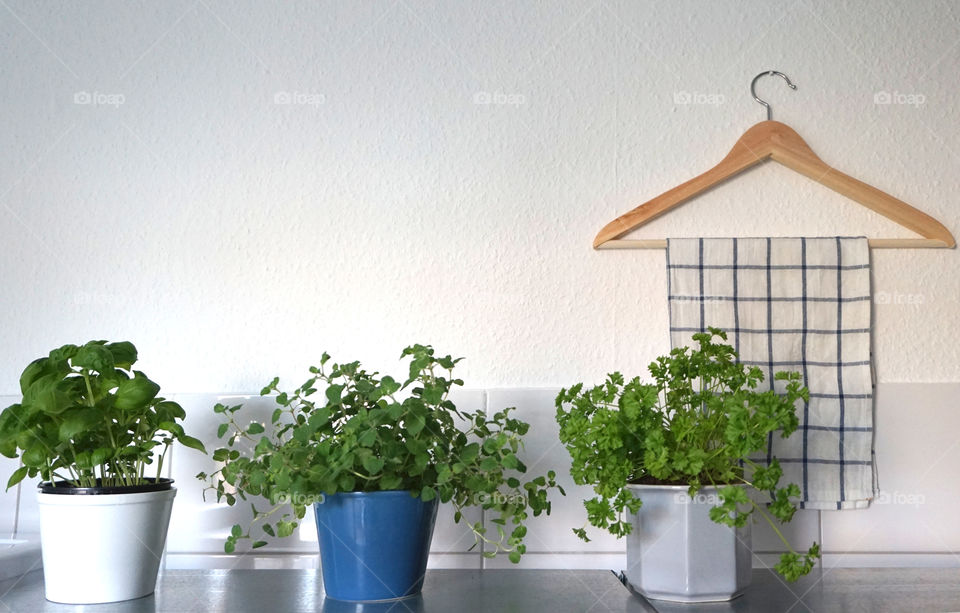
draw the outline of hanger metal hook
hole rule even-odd
[[[770,104],[758,97],[755,90],[756,83],[761,77],[768,76],[778,76],[783,78],[791,89],[796,90],[797,88],[790,80],[788,76],[783,73],[778,71],[770,70],[758,74],[751,82],[750,88],[751,94],[754,100],[766,108],[767,116],[767,120],[772,120],[772,110]]]

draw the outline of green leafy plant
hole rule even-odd
[[[65,345],[30,363],[20,377],[22,401],[6,408],[0,415],[0,453],[11,458],[21,457],[22,465],[8,480],[8,488],[25,478],[39,475],[45,482],[80,487],[132,486],[147,483],[146,469],[161,446],[155,477],[160,477],[166,455],[173,441],[206,453],[201,441],[185,434],[178,421],[186,416],[180,404],[158,397],[160,387],[143,373],[132,368],[138,357],[135,346],[128,342],[91,341],[81,346]]]
[[[490,546],[487,557],[503,551],[516,563],[525,551],[524,539],[528,515],[550,514],[549,489],[557,487],[554,471],[522,482],[527,467],[517,458],[529,425],[511,416],[512,407],[492,414],[459,410],[449,398],[451,389],[464,383],[452,375],[458,359],[436,356],[431,346],[417,345],[404,349],[401,358],[410,358],[408,379],[402,383],[390,376],[364,370],[358,362],[334,364],[325,352],[318,366],[310,368],[310,378],[290,393],[279,390],[277,378],[262,390],[262,395],[275,395],[276,406],[268,424],[240,420],[242,406],[217,405],[214,410],[225,418],[217,434],[227,445],[214,451],[213,460],[223,463],[213,475],[199,474],[219,501],[224,500],[230,505],[260,495],[272,506],[261,512],[250,499],[252,521],[265,535],[283,537],[293,533],[311,503],[338,492],[373,492],[383,490],[405,490],[427,502],[436,498],[454,506],[456,522],[462,519],[464,508],[476,504],[492,514],[497,536],[489,536],[481,522],[470,525],[477,541]],[[233,552],[239,540],[252,538],[249,529],[237,524],[225,542],[225,552]],[[265,540],[255,540],[252,547],[267,545]]]
[[[692,335],[698,348],[677,348],[648,365],[653,383],[643,383],[639,377],[626,381],[620,373],[610,374],[604,384],[586,390],[582,383],[561,391],[556,400],[560,439],[572,457],[571,475],[577,484],[592,485],[597,496],[585,502],[589,523],[622,538],[632,530],[626,514],[637,512],[642,504],[625,486],[629,484],[657,484],[688,485],[692,497],[705,485],[718,486],[719,504],[710,511],[712,521],[741,528],[755,511],[769,523],[788,549],[775,568],[790,581],[810,572],[820,554],[817,542],[803,555],[795,552],[776,524],[791,521],[800,492],[796,484],[780,485],[782,470],[775,456],[768,464],[750,459],[767,448],[768,436],[777,432],[785,438],[798,428],[795,401],[808,399],[808,390],[801,386],[799,372],[777,372],[774,377],[785,382],[785,394],[756,390],[764,378],[761,369],[738,364],[735,349],[713,338],[727,339],[725,332],[711,327],[708,332]],[[747,493],[744,486],[769,494],[769,504],[758,504]],[[589,540],[583,527],[574,530],[582,539]]]

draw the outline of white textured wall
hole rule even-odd
[[[780,119],[793,125],[825,160],[920,207],[960,232],[960,143],[957,66],[960,55],[960,4],[947,2],[723,2],[263,2],[42,2],[6,0],[0,6],[0,224],[2,308],[0,393],[13,393],[24,363],[59,344],[96,338],[131,339],[140,347],[145,370],[171,392],[251,391],[275,374],[297,377],[324,350],[390,369],[404,344],[423,341],[467,357],[462,373],[471,386],[564,385],[613,370],[637,371],[668,346],[663,252],[593,252],[590,240],[608,220],[715,163],[745,129],[764,116],[746,89],[752,76],[768,67],[786,71],[800,88],[794,93],[772,78],[758,87]],[[960,381],[957,252],[942,250],[875,252],[875,290],[914,304],[878,305],[876,356],[881,381]],[[806,179],[769,164],[638,231],[641,236],[851,234],[910,235]],[[876,92],[923,95],[922,105],[875,105]],[[85,92],[104,104],[77,104]],[[679,104],[685,97],[722,104]]]

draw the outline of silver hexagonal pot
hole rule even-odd
[[[632,588],[648,598],[679,602],[705,602],[730,600],[742,594],[751,580],[751,522],[738,529],[715,523],[709,517],[710,508],[719,504],[717,487],[704,487],[693,499],[688,495],[686,486],[628,485],[632,493],[642,500],[642,507],[631,519],[633,529],[627,540],[627,567],[625,575]]]

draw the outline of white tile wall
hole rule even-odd
[[[20,465],[19,460],[0,456],[0,538],[12,538],[16,529],[17,513],[17,501],[21,491],[20,485],[15,486],[7,491],[6,486],[7,481],[12,474]],[[20,401],[20,396],[0,396],[0,410]]]
[[[223,553],[223,545],[231,526],[236,523],[245,524],[250,514],[249,504],[239,503],[231,508],[225,503],[216,503],[215,495],[207,491],[207,501],[203,497],[204,484],[195,478],[199,472],[211,473],[217,468],[212,459],[194,450],[175,446],[172,461],[172,475],[178,491],[168,535],[167,551],[171,553]],[[225,443],[217,439],[216,433],[222,417],[212,411],[217,402],[229,405],[244,404],[244,410],[237,414],[239,420],[268,422],[275,405],[270,399],[257,396],[181,394],[173,398],[184,407],[187,415],[183,425],[187,433],[200,439],[210,453]],[[268,551],[281,552],[310,551],[309,543],[296,534],[284,540],[263,536],[269,542]],[[267,503],[261,499],[253,502],[260,508],[268,508]],[[241,546],[250,544],[244,541]]]
[[[959,384],[923,384],[891,383],[877,386],[877,453],[882,494],[877,504],[866,510],[835,512],[801,512],[786,529],[789,539],[801,546],[818,538],[821,517],[826,566],[960,566],[960,530],[956,519],[960,514],[960,482],[957,477],[960,458]],[[557,471],[568,494],[566,498],[554,497],[553,515],[529,522],[528,553],[520,567],[579,568],[622,568],[623,546],[616,539],[594,531],[592,543],[583,543],[570,532],[585,521],[581,501],[591,490],[574,486],[567,475],[569,457],[556,440],[553,403],[554,389],[459,390],[454,400],[463,408],[487,407],[490,411],[516,405],[518,416],[532,423],[524,456],[531,473],[541,473],[551,468]],[[197,472],[210,470],[213,462],[190,449],[174,449],[169,473],[177,482],[178,493],[167,544],[167,566],[171,568],[246,567],[252,568],[313,567],[317,564],[315,533],[310,516],[299,534],[248,556],[222,556],[223,537],[233,522],[247,519],[242,510],[219,507],[201,499],[202,484],[193,478]],[[505,558],[484,561],[478,552],[465,552],[473,541],[467,529],[452,523],[452,511],[442,509],[435,534],[430,566],[437,568],[513,567]],[[186,429],[213,449],[218,418],[211,409],[219,398],[231,403],[247,397],[198,394],[176,395],[187,411]],[[38,531],[34,483],[23,483],[21,489],[19,534]],[[16,510],[16,488],[0,494],[0,539],[11,534]],[[758,523],[754,531],[755,552],[779,552],[779,542],[770,530]],[[270,401],[255,396],[249,402],[255,414],[269,416]],[[16,461],[0,458],[0,477],[4,481],[16,467]],[[757,563],[772,563],[776,555],[760,555]],[[0,405],[5,407],[18,399],[14,397],[0,397]],[[482,515],[474,509],[469,520],[477,521]]]
[[[824,540],[828,551],[839,554],[851,552],[932,552],[951,556],[955,565],[960,565],[960,435],[960,386],[953,384],[887,384],[878,387],[876,425],[877,429],[876,448],[881,494],[876,502],[866,509],[846,512],[823,512]]]
[[[36,495],[39,478],[26,479],[21,482],[19,498],[20,504],[18,516],[17,531],[18,534],[38,534],[40,530],[39,519],[39,514]]]
[[[559,427],[556,423],[554,401],[559,389],[543,388],[538,389],[501,389],[488,391],[488,407],[491,412],[510,407],[516,407],[514,415],[530,424],[520,459],[527,465],[527,477],[544,474],[549,470],[554,470],[567,495],[563,497],[557,492],[551,492],[552,510],[551,515],[529,520],[526,539],[527,551],[531,553],[597,553],[604,554],[625,552],[625,543],[606,533],[587,527],[591,542],[584,542],[572,532],[586,523],[586,513],[581,502],[594,496],[591,487],[575,485],[569,474],[570,456],[558,439]],[[495,524],[488,524],[488,530],[495,530]]]
[[[473,533],[468,526],[482,520],[481,510],[476,507],[465,509],[463,518],[458,524],[453,521],[454,511],[451,505],[442,505],[439,510],[431,549],[433,567],[480,568],[482,557],[479,546],[472,551],[468,551],[475,541]],[[484,408],[487,402],[486,393],[480,390],[454,389],[449,397],[460,409],[474,411]]]
[[[16,515],[17,509],[17,497],[20,490],[19,485],[7,490],[5,486],[8,478],[19,466],[19,461],[0,456],[0,538],[7,538],[12,537],[15,530]]]

